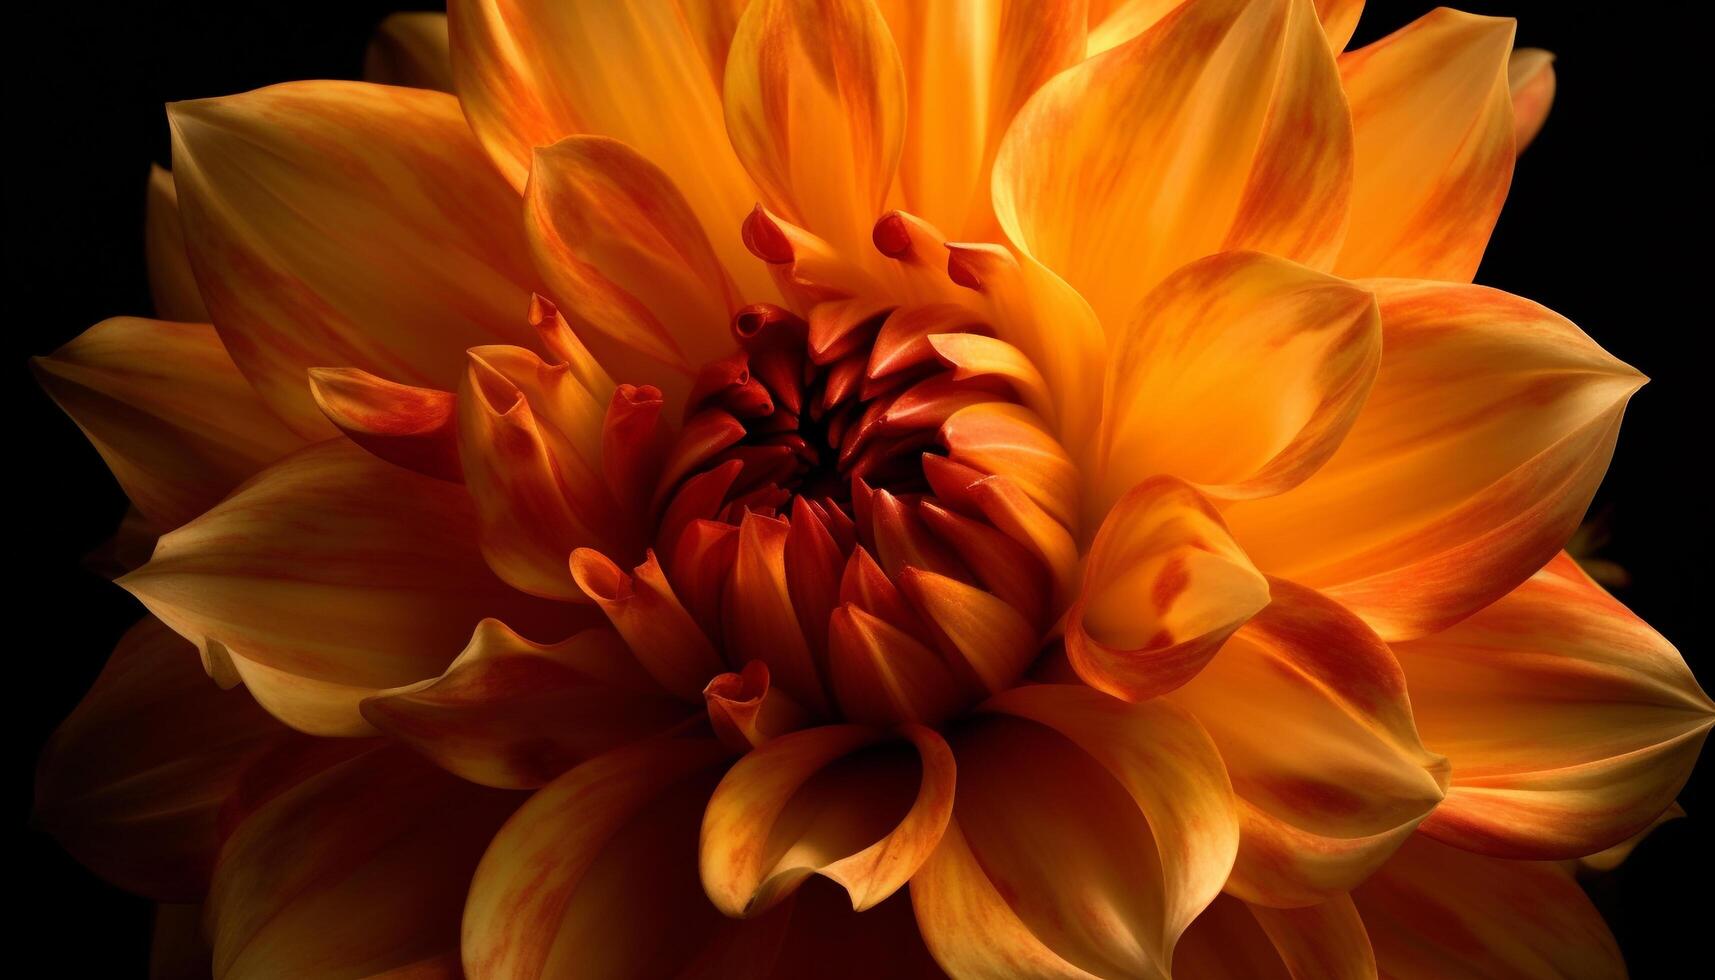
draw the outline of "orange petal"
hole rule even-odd
[[[1340,895],[1320,904],[1302,908],[1278,909],[1248,904],[1229,895],[1220,895],[1186,931],[1174,954],[1175,973],[1200,980],[1375,980],[1377,973],[1374,955],[1358,912],[1348,895]]]
[[[126,632],[92,687],[45,745],[36,775],[34,819],[82,863],[103,878],[127,890],[168,902],[196,901],[205,892],[220,840],[219,814],[244,767],[270,744],[289,734],[243,691],[222,691],[201,669],[195,648],[151,616]]]
[[[1372,942],[1381,975],[1400,980],[1438,980],[1453,976],[1504,976],[1548,980],[1590,980],[1626,976],[1622,957],[1603,919],[1568,871],[1556,864],[1504,860],[1467,853],[1415,835],[1379,873],[1352,894]]]
[[[903,69],[887,25],[879,11],[866,0],[808,3],[797,0],[761,0],[751,3],[738,24],[727,59],[723,101],[732,146],[773,210],[852,255],[870,255],[870,233],[882,211],[899,162],[907,112]]]
[[[1085,563],[1082,590],[1066,617],[1065,646],[1070,663],[1084,682],[1125,700],[1141,701],[1181,686],[1197,674],[1233,632],[1269,603],[1269,584],[1230,537],[1216,510],[1192,488],[1172,478],[1158,477],[1136,487],[1114,506],[1096,535]]]
[[[155,909],[149,956],[149,980],[207,980],[213,953],[203,930],[204,911],[201,904],[158,904]]]
[[[1469,282],[1478,266],[1510,184],[1514,162],[1513,114],[1506,67],[1516,23],[1511,19],[1477,16],[1441,7],[1380,41],[1340,56],[1340,76],[1350,103],[1356,138],[1350,224],[1334,269],[1341,276],[1398,276]]]
[[[574,136],[537,150],[526,190],[526,228],[539,270],[563,311],[609,369],[626,380],[650,381],[673,389],[682,398],[690,376],[705,363],[730,352],[733,344],[729,324],[741,298],[688,203],[667,173],[626,144],[601,136]],[[732,238],[732,227],[721,230]]]
[[[1675,802],[1642,831],[1619,843],[1594,854],[1581,857],[1576,864],[1581,871],[1608,872],[1616,869],[1629,858],[1633,850],[1661,825],[1688,816],[1681,805]]]
[[[244,819],[222,849],[207,903],[216,977],[369,976],[433,960],[457,950],[459,921],[469,879],[486,844],[523,797],[472,785],[443,772],[404,749],[382,747],[330,767],[275,797]]]
[[[1332,49],[1338,53],[1346,47],[1355,31],[1364,7],[1364,0],[1315,0],[1316,12],[1322,23]]]
[[[662,688],[684,701],[702,704],[707,683],[727,669],[717,650],[680,602],[651,551],[629,576],[605,554],[582,547],[570,556],[570,573],[583,593],[596,603],[625,640],[636,659]]]
[[[557,644],[539,644],[523,638],[495,619],[479,622],[469,644],[440,677],[382,693],[361,703],[362,716],[382,732],[404,742],[453,774],[480,784],[502,788],[533,788],[546,783],[584,759],[667,729],[693,715],[686,705],[668,696],[639,665],[618,635],[607,629],[587,630]]]
[[[686,965],[751,931],[773,927],[768,920],[735,928],[704,897],[696,876],[697,824],[728,753],[715,739],[665,738],[617,750],[580,765],[535,794],[496,835],[472,879],[463,922],[463,964],[470,980],[528,980],[568,976],[631,976],[732,975],[732,969],[695,974]]]
[[[1448,762],[1424,748],[1414,726],[1403,673],[1388,649],[1362,621],[1323,596],[1290,582],[1271,580],[1271,604],[1231,637],[1218,655],[1172,699],[1196,715],[1219,747],[1239,802],[1244,837],[1227,891],[1249,901],[1274,906],[1300,906],[1323,901],[1358,884],[1390,855],[1444,796]]]
[[[756,200],[756,192],[726,136],[720,95],[726,48],[741,5],[732,0],[697,0],[644,4],[568,4],[547,0],[454,0],[448,6],[456,87],[472,129],[499,169],[517,189],[525,187],[534,148],[551,146],[571,134],[601,135],[622,141],[664,170],[684,196],[726,268],[737,278],[747,298],[766,299],[773,295],[764,272],[747,255],[732,229]]]
[[[965,582],[916,567],[905,567],[895,577],[902,592],[925,619],[951,659],[966,669],[986,693],[998,693],[1015,684],[1039,652],[1041,636],[1030,621],[1000,597]]]
[[[946,743],[931,730],[917,725],[904,725],[898,733],[914,747],[908,750],[879,729],[848,725],[813,728],[777,738],[746,755],[729,771],[710,798],[701,833],[700,867],[703,884],[714,905],[729,916],[746,917],[762,913],[786,897],[810,874],[820,874],[845,887],[857,912],[873,907],[902,887],[935,848],[953,810],[954,762]]]
[[[1103,492],[1097,510],[1148,476],[1163,472],[1191,482],[1213,497],[1232,498],[1274,495],[1302,482],[1331,457],[1356,420],[1375,377],[1381,354],[1381,330],[1375,299],[1368,291],[1310,269],[1258,253],[1228,252],[1202,259],[1176,271],[1154,289],[1111,340],[1102,431],[1097,451]]]
[[[1237,846],[1238,827],[1226,778],[1214,746],[1194,720],[1161,702],[1131,705],[1079,686],[1047,685],[1013,689],[988,703],[995,715],[960,732],[953,744],[960,771],[954,818],[936,851],[912,881],[912,897],[925,941],[944,970],[959,976],[1166,976],[1177,937],[1219,892]]]
[[[1513,51],[1508,62],[1508,82],[1514,117],[1514,143],[1516,152],[1522,153],[1540,131],[1546,120],[1552,105],[1556,89],[1556,76],[1553,67],[1554,55],[1542,49],[1522,48]]]
[[[459,456],[455,395],[449,392],[397,384],[355,368],[312,368],[309,372],[310,389],[318,407],[347,437],[378,457],[423,474],[460,483],[463,477]]]
[[[1448,798],[1423,825],[1423,832],[1445,843],[1494,856],[1519,859],[1561,859],[1585,855],[1615,845],[1648,827],[1670,804],[1690,774],[1715,716],[1715,708],[1672,645],[1589,579],[1568,556],[1563,555],[1510,594],[1447,631],[1396,646],[1425,741],[1450,757],[1454,773]]]
[[[454,91],[448,32],[448,21],[444,14],[432,12],[401,12],[387,15],[377,28],[366,51],[363,72],[364,80],[383,84],[404,86],[450,92]]]
[[[808,718],[804,710],[782,690],[771,686],[767,665],[759,660],[752,660],[739,672],[730,672],[715,676],[703,690],[710,725],[719,739],[731,750],[741,754],[761,745],[771,739],[802,727]]]
[[[786,577],[785,551],[790,527],[787,521],[746,512],[739,527],[736,556],[729,566],[722,617],[724,648],[767,663],[774,682],[784,688],[794,700],[817,713],[825,713],[830,703],[825,683],[798,622]]]
[[[1352,159],[1351,127],[1331,51],[1308,0],[1190,0],[1125,44],[1060,73],[1015,118],[994,165],[993,192],[997,216],[1011,241],[1058,273],[1087,298],[1104,324],[1117,326],[1146,292],[1172,270],[1199,256],[1223,249],[1255,248],[1322,268],[1333,260],[1345,218]]]
[[[226,652],[261,704],[290,725],[315,734],[365,734],[374,731],[358,713],[358,701],[378,690],[437,676],[463,645],[477,621],[492,614],[530,633],[566,635],[576,618],[568,609],[518,594],[494,577],[475,548],[475,518],[461,488],[382,462],[342,439],[305,449],[274,465],[200,518],[162,538],[150,563],[119,581],[180,635]]]
[[[164,168],[151,164],[145,202],[145,254],[151,296],[155,312],[161,319],[183,322],[207,322],[211,318],[198,289],[190,263],[173,175]]]
[[[1398,281],[1367,282],[1380,301],[1384,354],[1377,380],[1356,424],[1332,459],[1307,481],[1284,495],[1224,507],[1228,525],[1261,569],[1320,589],[1356,611],[1389,641],[1424,635],[1452,624],[1510,591],[1550,559],[1576,528],[1609,460],[1625,402],[1645,379],[1604,352],[1573,324],[1534,303],[1483,287]]]
[[[214,322],[234,359],[262,396],[294,429],[313,437],[331,432],[303,381],[307,367],[332,365],[359,367],[403,384],[452,389],[467,347],[488,343],[530,343],[529,330],[518,318],[535,278],[517,217],[518,196],[484,164],[454,98],[443,93],[339,81],[287,83],[226,98],[177,103],[168,108],[174,143],[174,174],[193,266]]]
[[[102,321],[51,355],[34,359],[31,367],[39,383],[87,436],[132,501],[158,530],[175,528],[207,510],[241,482],[303,443],[260,402],[209,326],[123,317]]]
[[[1038,415],[1023,406],[997,401],[988,401],[960,409],[942,425],[939,434],[951,460],[983,473],[1005,475],[1054,518],[1075,534],[1079,517],[1079,478],[1075,465]]]
[[[829,645],[827,662],[831,685],[843,717],[866,724],[887,725],[911,722],[938,724],[969,702],[971,692],[933,650],[923,645],[913,635],[854,604],[847,603],[835,608],[828,621]]]

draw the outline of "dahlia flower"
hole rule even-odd
[[[1715,714],[1674,647],[1604,592],[1563,552],[1608,464],[1626,402],[1645,380],[1551,310],[1472,282],[1522,148],[1546,115],[1555,83],[1546,53],[1513,50],[1513,22],[1438,9],[1371,45],[1347,51],[1360,0],[641,0],[635,3],[453,0],[449,15],[389,19],[368,60],[375,82],[303,81],[169,108],[173,165],[149,181],[148,254],[159,319],[108,319],[37,364],[41,381],[90,438],[136,506],[115,547],[124,587],[149,609],[49,746],[37,780],[40,818],[84,864],[163,905],[159,957],[211,956],[216,977],[1293,977],[1612,976],[1624,970],[1612,938],[1572,876],[1580,863],[1609,864],[1672,808]]]

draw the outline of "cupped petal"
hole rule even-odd
[[[454,92],[447,16],[436,12],[410,11],[389,14],[378,26],[365,53],[363,80],[377,83],[435,90],[449,93]]]
[[[1309,0],[1193,0],[1174,9],[1140,36],[1057,75],[1018,113],[1001,146],[992,174],[996,215],[1012,242],[1072,283],[1109,327],[1123,322],[1134,304],[1168,273],[1194,258],[1224,249],[1257,249],[1322,268],[1334,260],[1346,214],[1352,162],[1351,124],[1331,51]]]
[[[793,893],[808,875],[821,874],[845,888],[855,911],[870,909],[904,886],[936,847],[954,809],[955,763],[946,742],[930,728],[907,724],[894,737],[880,729],[851,725],[815,727],[773,739],[736,762],[710,797],[701,832],[700,869],[704,887],[716,907],[729,916],[748,917],[765,912]]]
[[[1673,646],[1600,588],[1563,554],[1513,592],[1449,630],[1395,647],[1408,678],[1417,718],[1426,743],[1449,756],[1453,769],[1449,797],[1422,826],[1423,833],[1454,846],[1503,858],[1542,860],[1578,857],[1608,848],[1645,829],[1669,806],[1689,775],[1715,717],[1715,708]]]
[[[1365,281],[1380,301],[1384,352],[1380,372],[1358,420],[1332,459],[1303,484],[1277,497],[1237,502],[1222,510],[1236,537],[1262,570],[1320,589],[1359,613],[1388,641],[1412,638],[1445,628],[1507,593],[1550,560],[1576,528],[1607,465],[1627,399],[1645,379],[1606,353],[1570,322],[1537,304],[1485,287],[1391,280]]]
[[[214,948],[214,975],[221,980],[290,976],[373,976],[434,962],[457,950],[461,911],[471,874],[490,838],[523,799],[521,795],[475,786],[439,770],[402,747],[377,747],[319,772],[266,802],[240,822],[222,849],[207,902],[207,921]]]
[[[495,619],[480,622],[465,649],[438,678],[381,693],[361,703],[362,716],[379,730],[409,745],[450,772],[477,783],[500,788],[540,787],[578,763],[608,750],[666,730],[696,715],[694,710],[660,688],[611,629],[586,630],[556,644],[539,644],[523,638]]]
[[[727,131],[731,144],[772,209],[852,255],[871,255],[871,232],[884,207],[899,164],[907,111],[904,71],[888,25],[872,0],[755,0],[740,19],[727,56],[723,95]]]
[[[1551,109],[1556,90],[1556,75],[1553,67],[1554,55],[1546,50],[1535,48],[1520,48],[1513,51],[1508,62],[1508,82],[1513,110],[1515,153],[1521,153],[1532,142],[1543,126]]]
[[[704,689],[705,706],[710,726],[718,738],[732,751],[742,754],[778,736],[802,727],[806,720],[805,710],[781,690],[772,686],[767,664],[753,659],[741,671],[724,673],[711,680]]]
[[[1233,632],[1269,603],[1269,584],[1232,539],[1215,508],[1190,486],[1168,477],[1157,477],[1135,487],[1114,506],[1096,535],[1085,562],[1082,589],[1066,617],[1065,648],[1072,667],[1085,682],[1116,697],[1139,702],[1179,687],[1197,674]]]
[[[1416,835],[1375,875],[1352,894],[1370,937],[1382,975],[1400,980],[1441,980],[1446,977],[1476,975],[1518,977],[1527,980],[1590,980],[1626,976],[1621,953],[1601,916],[1567,869],[1557,864],[1504,860],[1468,853]]]
[[[533,599],[507,587],[489,571],[475,545],[475,517],[461,488],[385,463],[342,439],[311,446],[275,464],[200,518],[161,538],[151,562],[119,581],[180,635],[229,656],[261,704],[288,724],[313,734],[348,735],[374,732],[357,710],[362,697],[442,673],[482,617],[497,616],[533,635],[567,635],[578,617],[567,607]]]
[[[194,647],[151,616],[125,633],[90,690],[49,739],[37,768],[33,821],[53,835],[81,864],[118,886],[163,902],[196,902],[206,891],[221,838],[220,813],[245,766],[289,732],[242,691],[222,691],[202,670]]]
[[[709,681],[725,671],[727,665],[712,642],[681,603],[652,552],[629,575],[605,555],[592,549],[579,549],[570,556],[570,574],[587,597],[598,605],[627,643],[635,658],[662,689],[687,702],[703,703]]]
[[[1097,512],[1148,476],[1165,473],[1189,481],[1213,497],[1234,498],[1276,495],[1302,482],[1327,461],[1355,422],[1374,381],[1381,356],[1381,328],[1375,298],[1364,288],[1261,253],[1227,252],[1196,261],[1170,275],[1144,299],[1125,326],[1110,337],[1101,435],[1098,443]]]
[[[199,291],[190,263],[173,175],[162,167],[151,163],[145,201],[145,257],[152,303],[157,316],[168,321],[205,323],[211,319]]]
[[[264,398],[294,429],[310,437],[332,431],[311,399],[303,372],[313,366],[355,366],[401,383],[451,389],[467,348],[486,343],[532,343],[530,332],[519,316],[535,283],[512,189],[486,166],[453,97],[443,93],[340,81],[307,81],[278,85],[241,95],[171,105],[174,173],[192,264],[214,323],[234,360]]]
[[[1317,905],[1293,909],[1278,909],[1248,904],[1229,895],[1219,896],[1187,930],[1175,952],[1175,973],[1196,980],[1376,980],[1377,971],[1374,954],[1360,917],[1350,897],[1342,894]]]
[[[1355,136],[1355,166],[1352,173],[1350,222],[1334,270],[1345,277],[1396,276],[1469,282],[1475,274],[1509,188],[1515,159],[1513,107],[1508,85],[1508,61],[1516,22],[1439,8],[1382,40],[1339,57],[1340,78],[1350,104]]]
[[[1448,762],[1424,748],[1414,724],[1404,676],[1388,647],[1358,618],[1321,594],[1289,582],[1272,580],[1270,605],[1238,631],[1197,677],[1171,698],[1196,716],[1219,747],[1239,803],[1243,835],[1228,892],[1257,904],[1295,908],[1325,901],[1353,887],[1384,862],[1444,797]]]
[[[1129,704],[1072,684],[1014,688],[987,703],[984,716],[956,733],[952,741],[960,772],[954,816],[939,847],[912,880],[911,893],[924,939],[943,969],[956,976],[1167,977],[1179,935],[1219,892],[1238,843],[1238,826],[1228,782],[1212,742],[1192,718],[1163,703]]]
[[[986,401],[958,410],[941,425],[938,435],[951,460],[982,473],[1006,476],[1060,523],[1075,533],[1080,516],[1079,477],[1076,467],[1040,417],[1026,407],[999,401]]]
[[[100,322],[54,353],[31,362],[37,380],[90,440],[129,497],[157,530],[171,530],[199,515],[256,472],[304,444],[260,400],[230,359],[214,329],[207,325],[121,317]]]
[[[311,368],[308,379],[316,404],[333,424],[352,441],[382,459],[426,475],[461,483],[463,478],[458,446],[457,398],[452,392],[398,384],[354,368]]]

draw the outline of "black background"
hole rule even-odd
[[[10,554],[11,637],[4,714],[17,726],[5,775],[7,832],[15,843],[10,899],[25,908],[13,956],[40,948],[65,976],[143,976],[150,906],[91,877],[27,822],[31,774],[41,743],[93,680],[114,640],[141,612],[130,598],[83,569],[79,559],[109,535],[124,509],[123,497],[75,428],[35,387],[24,368],[27,356],[47,353],[103,317],[150,312],[142,258],[143,189],[150,161],[169,162],[164,102],[233,93],[289,78],[357,76],[371,27],[388,11],[412,5],[374,1],[272,3],[152,2],[119,4],[54,3],[7,15],[7,206],[8,348],[0,372],[13,403],[5,428]],[[1519,17],[1518,44],[1556,51],[1560,90],[1546,129],[1519,162],[1509,202],[1477,279],[1545,303],[1578,323],[1605,347],[1654,379],[1632,402],[1611,471],[1592,512],[1608,514],[1613,537],[1601,555],[1625,566],[1634,581],[1620,596],[1680,647],[1707,690],[1715,683],[1715,652],[1710,652],[1707,491],[1711,379],[1703,347],[1709,328],[1709,96],[1706,27],[1643,13],[1687,8],[1512,1],[1465,3],[1464,10]],[[1617,872],[1589,884],[1638,977],[1678,975],[1708,948],[1711,827],[1715,827],[1715,753],[1708,752],[1680,799],[1693,817],[1663,827]],[[1428,4],[1371,1],[1354,45],[1379,37],[1427,10]]]

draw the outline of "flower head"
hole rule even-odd
[[[1715,714],[1674,648],[1601,590],[1563,552],[1604,471],[1638,375],[1551,310],[1471,282],[1523,145],[1542,123],[1554,86],[1546,54],[1512,50],[1512,22],[1439,10],[1374,44],[1342,53],[1362,4],[1284,0],[1088,3],[653,0],[631,4],[456,1],[449,16],[391,19],[368,60],[377,83],[305,82],[172,107],[173,169],[150,180],[150,261],[161,320],[110,319],[37,365],[44,384],[89,435],[137,506],[126,535],[153,547],[119,582],[150,609],[50,747],[37,788],[43,819],[93,868],[160,901],[203,902],[216,975],[368,975],[410,969],[471,976],[1101,976],[1562,974],[1615,968],[1613,942],[1564,866],[1640,836],[1670,808]]]

